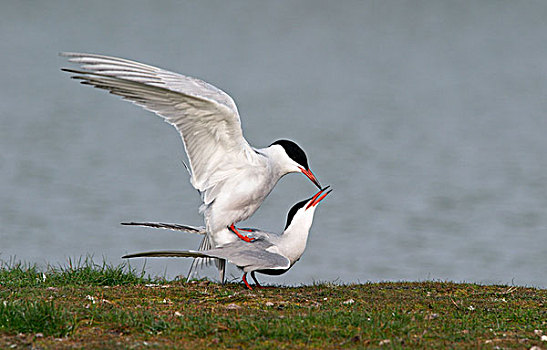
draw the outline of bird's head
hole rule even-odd
[[[295,228],[301,230],[309,230],[313,221],[315,211],[317,204],[323,200],[333,189],[328,190],[330,186],[327,186],[319,191],[312,197],[308,199],[302,201],[294,205],[290,210],[287,217],[287,223],[286,221],[285,231],[290,228]]]
[[[278,160],[281,164],[283,168],[287,173],[292,172],[300,172],[307,176],[319,189],[321,189],[321,185],[315,176],[309,168],[306,154],[295,142],[288,140],[278,140],[271,144],[270,148],[277,150],[278,156]]]

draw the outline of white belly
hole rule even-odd
[[[250,217],[260,206],[264,200],[271,191],[279,179],[271,180],[271,177],[266,175],[266,169],[254,168],[230,178],[215,187],[212,191],[215,195],[212,200],[211,204],[205,207],[204,213],[206,225],[209,232],[214,236],[216,231],[221,231],[232,224],[242,221]]]

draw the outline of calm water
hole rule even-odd
[[[185,156],[176,130],[151,114],[103,92],[79,85],[58,70],[66,61],[56,55],[60,51],[81,51],[111,54],[143,61],[207,80],[231,94],[239,106],[246,138],[260,148],[279,138],[293,138],[308,152],[312,168],[323,184],[330,184],[335,190],[317,211],[307,250],[301,261],[286,275],[262,280],[291,284],[319,281],[444,280],[501,283],[547,287],[547,4],[543,2],[482,1],[456,2],[344,2],[344,7],[331,2],[187,2],[47,2],[15,1],[0,4],[0,151],[0,259],[14,258],[41,264],[65,264],[68,258],[90,255],[118,265],[124,253],[155,249],[198,247],[199,237],[173,232],[119,226],[119,221],[148,220],[200,225],[199,200],[181,163]],[[316,192],[314,186],[301,175],[286,176],[247,225],[281,231],[289,207]],[[188,271],[190,260],[147,260],[146,272],[171,276]],[[131,262],[139,268],[143,261]]]

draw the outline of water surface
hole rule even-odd
[[[199,237],[172,232],[119,226],[120,221],[149,220],[201,225],[203,219],[197,212],[200,200],[183,167],[184,153],[177,131],[152,114],[100,91],[79,85],[58,69],[66,64],[59,51],[97,52],[135,59],[206,80],[227,91],[237,102],[247,140],[261,148],[280,138],[295,139],[307,152],[313,169],[323,184],[330,184],[335,190],[317,211],[306,254],[287,275],[262,280],[290,284],[318,281],[445,280],[547,286],[547,117],[547,3],[499,1],[443,3],[432,1],[404,2],[345,2],[343,7],[333,2],[187,2],[102,1],[86,3],[67,1],[34,2],[20,1],[0,5],[0,71],[4,82],[0,87],[0,259],[15,258],[34,263],[66,264],[67,259],[92,254],[96,259],[120,264],[122,254],[150,249],[197,248]],[[293,204],[316,193],[314,185],[302,176],[293,174],[284,177],[254,217],[244,224],[274,230],[283,229],[287,211]],[[190,260],[147,260],[146,272],[171,276],[188,271]],[[143,261],[131,262],[139,268]]]

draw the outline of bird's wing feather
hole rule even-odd
[[[252,243],[244,242],[244,245],[236,244],[231,244],[218,248],[201,251],[196,251],[188,250],[184,251],[178,250],[156,251],[145,252],[126,255],[121,258],[152,257],[176,257],[213,258],[226,259],[231,263],[245,270],[249,268],[249,271],[255,270],[272,269],[288,269],[290,266],[290,260],[282,255],[270,252],[264,249],[262,245],[254,247]]]
[[[202,253],[204,252],[195,251],[167,250],[169,251],[153,251],[145,252],[130,254],[122,256],[122,258],[150,257],[203,257],[207,258],[211,256]]]
[[[187,225],[177,224],[166,223],[152,222],[122,222],[121,225],[132,226],[141,226],[157,228],[167,229],[192,233],[204,235],[206,234],[206,230],[204,226],[196,227]]]
[[[157,114],[177,129],[181,135],[190,164],[193,186],[202,192],[213,187],[227,177],[232,169],[249,164],[254,164],[257,160],[258,156],[243,136],[237,107],[231,97],[219,89],[203,81],[144,64],[119,58],[85,53],[61,53],[71,61],[81,65],[82,70],[62,69],[73,74],[73,78],[81,80],[85,84],[106,90]]]
[[[248,268],[249,270],[274,269],[286,269],[290,267],[290,260],[284,256],[279,254],[267,251],[266,249],[272,244],[265,240],[258,240],[250,243],[241,241],[233,242],[219,248],[212,249],[202,252],[211,256],[228,260],[231,263],[245,270]]]

